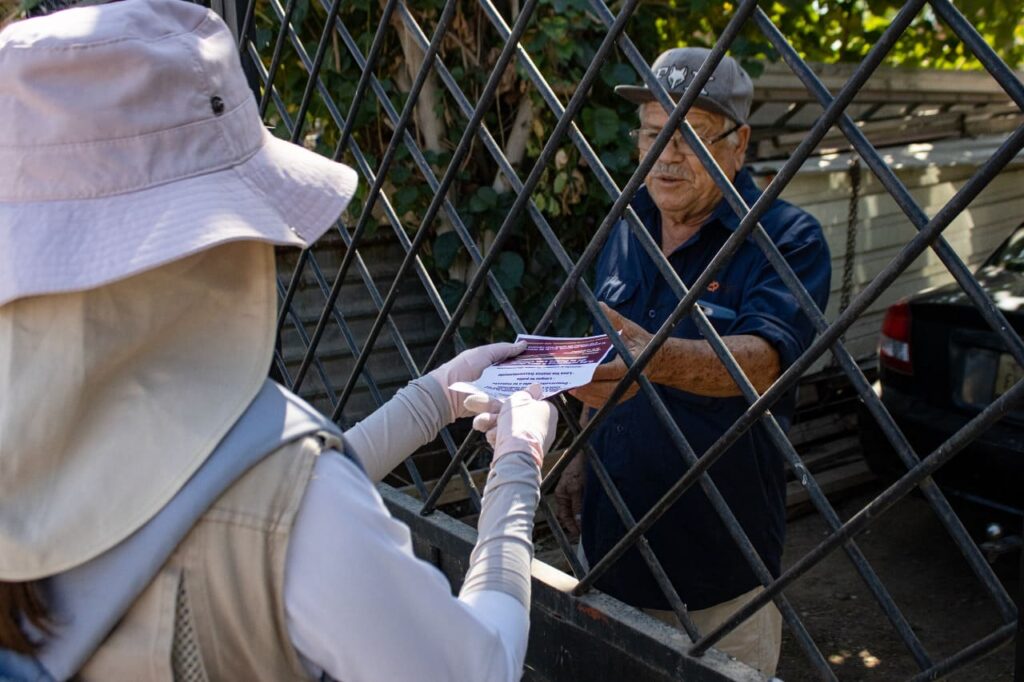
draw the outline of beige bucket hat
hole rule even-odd
[[[209,455],[263,385],[273,350],[276,293],[272,244],[308,246],[337,220],[356,188],[353,170],[271,136],[261,123],[229,30],[213,12],[181,0],[125,0],[110,4],[72,9],[12,24],[0,32],[0,246],[0,581],[44,578],[87,561],[129,536],[167,503]]]
[[[0,33],[0,246],[0,304],[30,295],[81,290],[103,285],[223,242],[250,238],[283,245],[307,246],[336,221],[356,188],[354,170],[273,136],[264,127],[242,70],[231,33],[214,12],[180,0],[125,0],[104,5],[76,8],[14,23]]]

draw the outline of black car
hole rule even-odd
[[[924,458],[1024,375],[1021,368],[957,283],[899,301],[888,309],[884,319],[878,349],[879,380],[876,387],[884,403],[920,457]],[[1024,517],[1024,404],[979,436],[934,475],[936,481],[953,503],[966,503],[976,512],[970,515],[978,522],[970,530],[984,533],[997,544],[1018,546]],[[975,276],[1017,332],[1024,335],[1024,223],[981,266]],[[907,471],[866,409],[860,421],[865,459],[874,472],[890,479]]]

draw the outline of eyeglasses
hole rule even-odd
[[[643,127],[629,131],[630,137],[635,140],[639,149],[644,152],[650,148],[662,130],[657,128]],[[709,147],[726,138],[740,128],[742,124],[737,123],[728,129],[712,137],[699,131],[695,131],[705,146]],[[669,142],[679,154],[692,156],[696,155],[683,138],[680,132],[676,131]]]

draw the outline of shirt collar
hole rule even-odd
[[[749,170],[745,168],[740,168],[732,182],[748,207],[752,205],[760,196],[762,192],[757,186]],[[735,231],[741,220],[741,216],[737,215],[724,197],[719,202],[705,225],[717,221],[724,227],[730,231]]]

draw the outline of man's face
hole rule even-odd
[[[711,212],[721,197],[721,193],[694,153],[683,143],[681,135],[677,130],[675,143],[667,144],[646,178],[646,185],[655,204],[662,213],[685,219],[698,219]],[[708,146],[726,176],[731,179],[742,165],[750,128],[742,125],[733,135]],[[724,116],[701,109],[691,108],[686,118],[705,144],[731,127],[733,123]],[[641,130],[660,131],[668,120],[668,115],[657,101],[643,104],[640,113]],[[643,133],[638,141],[641,157],[647,152]]]

